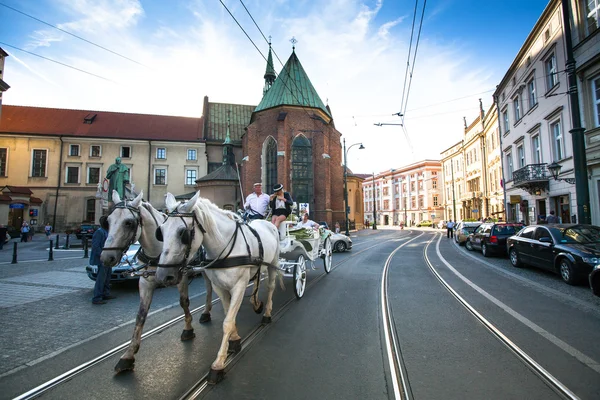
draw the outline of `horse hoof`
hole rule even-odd
[[[199,322],[202,323],[210,322],[211,321],[211,317],[210,313],[202,313],[200,317]]]
[[[254,309],[255,313],[260,314],[262,314],[264,306],[262,301],[261,301],[258,307]]]
[[[209,374],[208,378],[207,383],[212,385],[216,384],[224,379],[224,370],[215,370],[211,368]]]
[[[228,352],[230,354],[236,354],[240,352],[242,348],[241,343],[241,339],[237,339],[239,340],[231,340],[229,341]]]
[[[268,316],[270,317],[263,316],[261,323],[264,324],[270,324],[272,321],[272,317]]]
[[[196,337],[193,329],[187,330],[184,329],[182,332],[181,336],[181,340],[184,341],[190,340]]]
[[[133,370],[134,368],[135,359],[120,359],[117,365],[116,365],[114,369],[116,373],[119,373],[124,371]]]

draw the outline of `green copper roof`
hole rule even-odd
[[[289,105],[315,108],[319,109],[329,116],[332,117],[314,88],[296,55],[293,51],[290,57],[271,87],[263,97],[260,103],[253,112],[260,111],[283,105]]]
[[[227,130],[229,129],[230,141],[234,143],[239,143],[243,134],[245,133],[244,129],[248,124],[255,106],[249,105],[230,104],[222,103],[214,103],[210,102],[208,105],[209,108],[207,118],[207,130],[204,137],[209,141],[218,141],[222,143],[227,139]],[[228,118],[229,119],[229,128],[228,126]]]
[[[276,79],[276,75],[273,63],[272,53],[271,48],[269,44],[269,49],[267,65],[266,71],[264,77],[264,79],[271,78],[274,80]]]

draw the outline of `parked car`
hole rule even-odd
[[[347,236],[343,234],[339,233],[340,234],[334,233],[331,236],[332,245],[335,252],[344,252],[351,249],[353,244],[351,239]]]
[[[529,226],[507,240],[507,245],[511,264],[516,267],[521,267],[526,264],[558,273],[567,284],[574,285],[582,281],[592,273],[595,267],[600,264],[600,227],[591,225],[575,224],[553,224],[549,225],[535,225]],[[590,282],[595,279],[597,291],[598,278],[597,278],[595,273],[594,278],[590,277]]]
[[[139,280],[139,276],[130,276],[131,269],[141,265],[143,263],[136,258],[140,250],[141,246],[138,241],[137,243],[132,244],[123,256],[120,262],[112,268],[111,279],[111,283],[138,280]],[[94,265],[86,265],[86,273],[91,280],[96,281],[98,272],[98,267]]]
[[[589,276],[589,280],[590,286],[592,290],[592,293],[597,296],[600,296],[600,264],[599,264],[594,267],[594,268],[592,272]]]
[[[456,225],[454,235],[455,241],[460,245],[464,245],[466,242],[470,234],[474,233],[477,228],[481,225],[481,222],[460,222]]]
[[[484,257],[488,257],[494,254],[506,253],[506,242],[507,238],[516,234],[525,226],[520,223],[492,223],[483,223],[476,229],[474,233],[470,234],[465,244],[466,248],[470,251],[476,249],[481,250]]]
[[[81,224],[79,228],[75,230],[75,232],[77,239],[83,239],[84,237],[91,238],[93,234],[96,230],[100,228],[100,225],[92,224]]]
[[[433,222],[429,220],[423,220],[416,224],[416,227],[431,227],[433,224]]]

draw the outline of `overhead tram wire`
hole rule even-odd
[[[105,47],[79,36],[65,30],[47,22],[35,17],[31,15],[0,2],[0,5],[5,7],[14,11],[37,21],[69,35],[85,42],[92,45],[118,56],[146,68],[153,69],[139,62],[128,57],[118,53]]]
[[[404,104],[404,110],[401,109],[401,114],[402,114],[401,118],[403,118],[406,111],[409,96],[411,87],[412,79],[416,62],[416,56],[417,56],[423,22],[425,11],[427,0],[424,0],[422,11],[417,38],[415,46],[415,50],[413,56],[413,60],[410,75],[408,89],[406,95],[406,100]]]
[[[404,103],[404,99],[405,95],[407,78],[408,78],[408,73],[410,65],[410,57],[412,49],[412,44],[414,32],[414,28],[418,6],[418,0],[416,0],[415,5],[412,24],[411,30],[411,34],[409,42],[409,47],[407,57],[407,62],[404,79],[400,110],[402,111]]]
[[[46,57],[26,50],[11,45],[4,42],[0,42],[0,44],[26,53],[55,63],[81,72],[116,84],[119,85],[119,83],[115,81],[87,71],[78,68]]]
[[[219,0],[220,2],[242,31],[250,41],[256,49],[266,62],[268,62],[267,58],[263,54],[241,25],[233,15],[226,5],[224,4],[222,0]],[[291,95],[298,101],[299,105],[311,119],[313,116],[307,111],[307,107],[302,105],[303,104],[298,98],[288,85],[287,82],[283,82],[284,86],[289,90]],[[295,81],[292,81],[298,90],[299,90],[298,86],[296,85]],[[276,56],[281,64],[281,61],[277,55]],[[280,77],[275,72],[276,78]],[[255,20],[251,17],[253,21]],[[259,30],[260,32],[260,27]],[[262,30],[261,33],[262,35]],[[264,34],[263,37],[264,39]]]

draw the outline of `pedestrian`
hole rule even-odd
[[[283,190],[284,188],[283,184],[276,184],[273,188],[273,193],[270,197],[270,205],[272,212],[272,218],[271,222],[279,229],[281,222],[285,221],[290,214],[293,202],[291,195]]]
[[[556,211],[552,210],[550,211],[550,215],[547,216],[546,221],[549,224],[559,223],[559,221],[557,217],[555,216],[555,212]]]
[[[97,276],[94,288],[94,296],[92,300],[92,304],[97,305],[106,304],[106,301],[117,297],[110,295],[110,287],[111,267],[105,267],[101,261],[100,256],[108,235],[106,230],[102,228],[103,222],[107,217],[103,215],[100,219],[101,227],[94,232],[92,239],[92,248],[90,258],[90,265],[97,265]]]
[[[315,230],[319,230],[319,224],[309,219],[309,215],[308,213],[304,213],[301,221],[297,224],[296,228],[311,228]],[[339,228],[339,223],[338,225],[338,230]]]
[[[335,226],[335,233],[339,234],[340,232],[340,226],[339,222],[336,221]]]
[[[22,223],[21,232],[21,242],[27,242],[28,240],[29,233],[30,229],[29,225],[25,221]]]
[[[453,237],[454,231],[453,233],[454,224],[453,220],[449,220],[447,223],[447,238],[453,238]]]
[[[10,236],[8,234],[8,229],[5,225],[1,225],[0,223],[0,250],[4,249],[3,248],[4,243],[10,240]]]
[[[45,233],[48,238],[51,235],[52,227],[49,223],[48,223],[47,222],[44,228]]]
[[[262,183],[254,183],[253,188],[254,192],[247,196],[244,204],[244,208],[247,212],[247,218],[251,220],[258,219],[264,219],[266,215],[267,208],[269,204],[269,196],[262,192]]]

